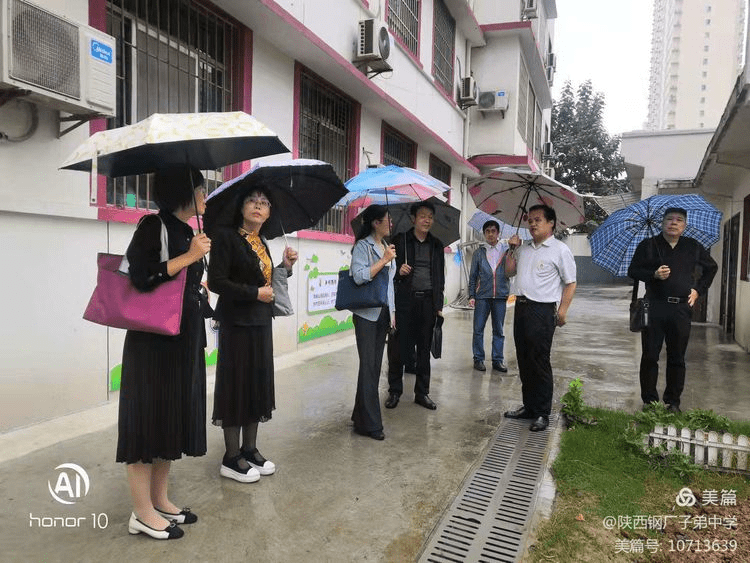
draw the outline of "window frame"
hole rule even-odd
[[[386,22],[396,42],[400,44],[413,59],[419,63],[420,54],[421,32],[421,19],[422,0],[386,0]],[[393,7],[394,3],[400,6],[406,6],[406,2],[416,2],[416,8],[414,12],[415,19],[411,22],[416,26],[416,33],[411,37],[406,35],[409,22],[404,22],[400,12],[396,13]]]
[[[144,115],[165,110],[172,111],[170,104],[181,103],[170,98],[173,87],[179,89],[187,75],[187,84],[195,84],[192,110],[200,110],[201,94],[218,86],[221,97],[219,104],[206,107],[203,111],[216,111],[219,106],[224,111],[244,110],[250,113],[249,97],[252,57],[252,35],[248,28],[212,4],[196,0],[170,0],[166,9],[173,13],[175,2],[186,11],[168,22],[159,21],[160,4],[168,0],[146,0],[146,14],[139,13],[140,4],[136,4],[134,11],[124,0],[90,0],[90,11],[101,29],[117,37],[117,115],[113,118],[97,120],[90,125],[91,133],[139,122],[139,80],[151,78],[151,72],[156,69],[156,98],[141,102],[140,107]],[[150,181],[146,175],[112,179],[100,176],[97,180],[97,206],[99,219],[131,223],[156,210],[150,194]],[[235,164],[218,171],[204,171],[209,187],[242,173],[242,164]],[[201,65],[207,61],[223,75],[218,83],[201,74]],[[191,61],[189,70],[178,65],[183,55]],[[139,35],[148,43],[145,49],[138,47]],[[205,47],[213,36],[213,52]],[[139,58],[147,63],[147,67],[139,67]],[[159,79],[165,68],[167,75],[166,80]],[[176,62],[172,60],[173,52],[179,56]],[[122,185],[119,194],[116,186],[119,181]],[[135,185],[132,191],[127,185]],[[156,106],[152,111],[149,104]]]
[[[339,98],[341,102],[349,104],[349,120],[346,133],[347,143],[347,151],[344,177],[339,179],[345,182],[357,173],[359,162],[359,133],[361,110],[361,104],[298,61],[295,65],[294,96],[293,152],[295,158],[313,158],[326,161],[319,152],[315,155],[304,153],[302,145],[302,136],[305,125],[302,105],[303,101],[302,91],[303,81],[310,80],[312,84],[319,87],[320,91]],[[351,218],[349,209],[345,207],[334,207],[326,213],[316,226],[299,232],[302,238],[312,238],[324,240],[332,240],[348,242],[354,239],[350,224]],[[329,225],[334,228],[328,230]],[[339,176],[341,171],[336,171]]]
[[[381,163],[385,165],[394,164],[398,166],[404,166],[416,169],[416,164],[418,147],[417,143],[383,120],[381,128]],[[390,135],[395,141],[400,142],[411,148],[412,153],[408,162],[396,156],[389,155],[386,159],[387,139]]]
[[[455,65],[456,21],[443,0],[434,0],[433,11],[433,28],[432,73],[436,86],[452,99],[455,82]],[[444,36],[439,25],[444,22],[449,28],[450,38]],[[450,57],[446,60],[441,49],[450,46]],[[439,63],[442,58],[447,66],[444,70]]]

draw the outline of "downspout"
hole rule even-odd
[[[471,120],[470,115],[470,108],[466,108],[463,129],[463,142],[462,155],[465,161],[469,155],[469,137]],[[461,209],[465,218],[468,208],[469,198],[466,173],[462,175],[460,190],[461,202]],[[466,76],[471,76],[471,46],[469,40],[465,39],[465,62]],[[461,221],[461,241],[466,242],[468,229],[467,220]],[[468,281],[461,275],[459,287],[459,295],[463,294],[464,290],[468,293]],[[462,262],[466,258],[464,250],[462,248]]]

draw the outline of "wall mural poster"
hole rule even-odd
[[[353,320],[351,314],[345,311],[339,312],[335,310],[336,293],[338,281],[338,270],[348,268],[348,263],[335,271],[322,271],[318,268],[319,257],[314,253],[304,268],[307,273],[307,313],[311,316],[323,315],[318,324],[313,324],[313,319],[308,317],[298,329],[298,342],[301,343],[347,330],[353,330]],[[341,321],[333,316],[347,315]]]

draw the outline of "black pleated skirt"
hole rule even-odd
[[[233,326],[228,323],[222,323],[220,329],[214,399],[213,423],[224,428],[242,426],[255,422],[264,422],[270,420],[275,406],[273,350],[272,329],[271,325],[246,327],[242,326]]]
[[[129,463],[179,459],[182,455],[199,456],[206,454],[206,408],[205,325],[200,311],[186,307],[183,316],[180,335],[168,336],[136,331],[127,331],[124,344],[119,407],[117,461]]]

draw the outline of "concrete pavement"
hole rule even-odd
[[[120,559],[145,562],[190,561],[346,562],[357,561],[414,561],[500,423],[503,411],[520,403],[520,388],[512,338],[513,308],[509,308],[505,323],[507,375],[472,371],[470,311],[447,310],[442,360],[433,360],[432,395],[439,409],[431,412],[413,403],[413,376],[406,375],[405,392],[397,409],[383,411],[386,440],[382,443],[352,433],[350,418],[356,387],[357,358],[351,334],[294,354],[276,359],[277,410],[271,422],[261,425],[258,444],[263,454],[277,464],[277,473],[250,485],[218,477],[223,445],[221,429],[209,426],[208,456],[182,459],[173,464],[170,495],[176,503],[190,506],[200,519],[179,541],[162,542],[126,533],[130,505],[123,465],[114,463],[117,402],[0,436],[0,561],[66,562]],[[569,313],[569,323],[556,334],[553,350],[556,405],[571,378],[582,377],[585,397],[588,404],[633,411],[641,407],[636,370],[640,355],[639,336],[627,331],[628,286],[580,287]],[[682,408],[709,408],[733,418],[745,417],[750,405],[750,356],[713,325],[694,325],[688,355],[688,373]],[[50,493],[65,473],[74,496],[78,485],[74,468],[54,469],[65,462],[82,466],[91,481],[88,491],[69,506],[56,501]],[[548,511],[552,492],[548,480],[542,488]],[[387,387],[384,362],[380,396],[385,400]],[[485,338],[489,353],[489,326]]]

